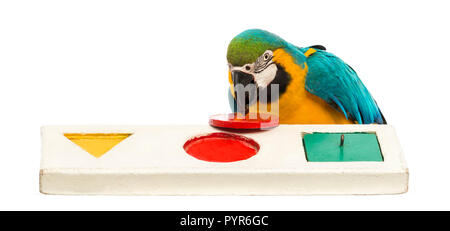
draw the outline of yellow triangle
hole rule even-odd
[[[98,158],[103,155],[116,145],[131,135],[130,133],[65,133],[64,136],[73,142],[92,155]]]

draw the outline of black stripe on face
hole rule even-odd
[[[274,63],[270,65],[277,65],[277,70],[276,75],[274,79],[266,88],[262,89],[258,89],[259,93],[265,95],[267,95],[266,100],[264,99],[258,99],[260,102],[265,103],[270,103],[272,98],[271,85],[276,84],[278,84],[279,88],[279,95],[273,99],[278,100],[278,97],[285,93],[289,84],[291,80],[291,76],[287,73],[281,65]]]

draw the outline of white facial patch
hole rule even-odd
[[[270,65],[266,67],[263,71],[254,74],[255,79],[254,79],[257,84],[258,87],[260,88],[264,88],[268,86],[274,79],[276,75],[277,71],[277,66],[274,64],[270,64]]]

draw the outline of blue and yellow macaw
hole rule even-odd
[[[264,104],[269,108],[276,102],[279,108],[278,113],[280,123],[285,124],[385,124],[386,122],[379,108],[369,92],[363,84],[354,70],[339,58],[326,51],[325,47],[319,45],[301,48],[287,42],[276,35],[260,29],[251,29],[243,32],[233,38],[228,47],[227,56],[229,68],[229,78],[230,86],[229,97],[232,108],[236,111],[238,104],[244,108],[246,112],[258,110],[259,105]],[[256,94],[247,94],[243,100],[239,100],[238,84],[243,87],[253,83],[257,92],[265,91],[265,94],[269,95],[265,101],[261,101]],[[278,84],[279,97],[271,101],[271,86]]]

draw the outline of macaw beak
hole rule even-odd
[[[232,79],[234,87],[234,93],[237,105],[237,111],[246,115],[249,111],[249,106],[257,102],[257,88],[254,79],[253,75],[240,71],[232,71],[231,76],[232,74]]]

